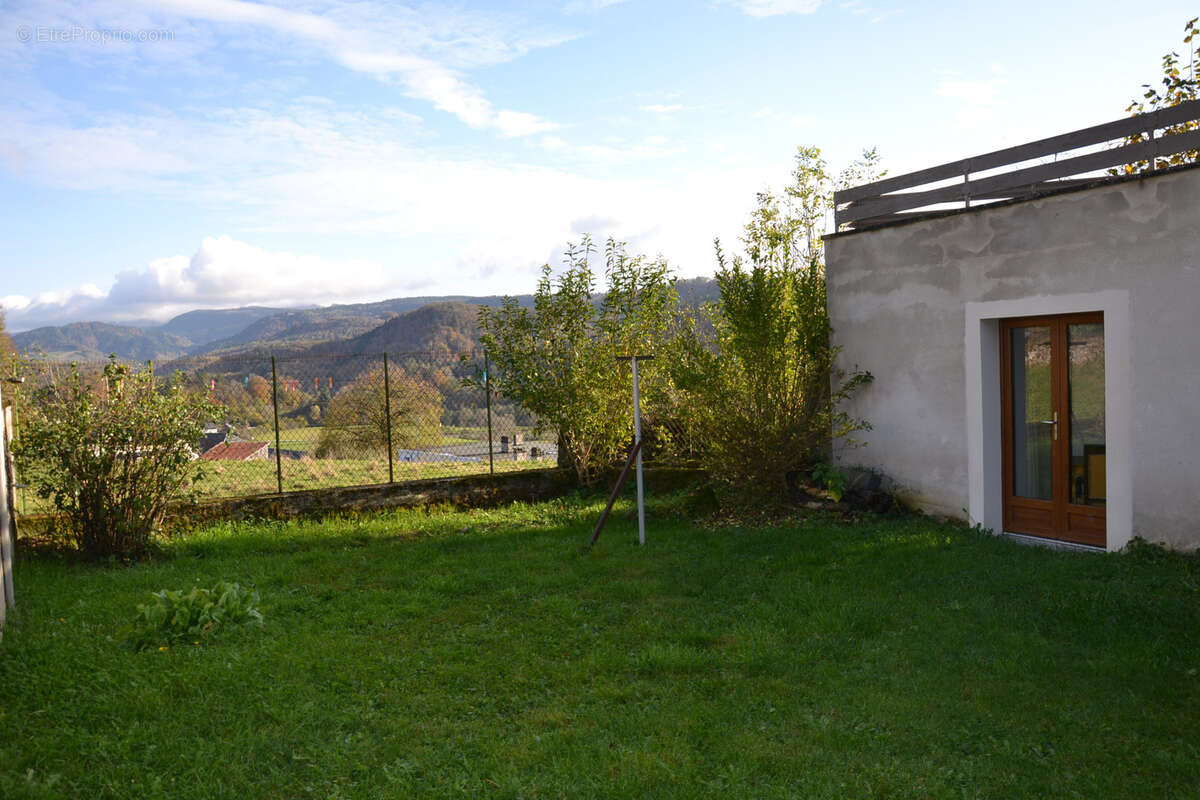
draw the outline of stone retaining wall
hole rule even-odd
[[[401,483],[351,487],[327,488],[208,501],[175,510],[167,524],[186,520],[186,524],[219,520],[316,518],[324,516],[379,511],[400,508],[446,505],[467,508],[493,507],[517,501],[536,502],[564,495],[577,487],[573,473],[555,468],[543,470],[526,470],[496,475],[482,475],[409,481]]]
[[[367,513],[399,508],[449,505],[461,508],[490,508],[514,502],[539,502],[565,495],[579,488],[573,471],[555,468],[536,470],[524,470],[494,475],[482,475],[422,480],[391,484],[317,489],[246,497],[203,501],[196,504],[179,504],[170,510],[164,527],[175,530],[221,520],[316,518],[341,514]],[[670,492],[704,479],[706,473],[691,469],[646,469],[645,476],[647,492]],[[56,515],[32,515],[21,518],[23,535],[35,537],[53,532]],[[605,494],[616,478],[615,474],[595,488]],[[625,492],[632,491],[632,477],[626,484]]]

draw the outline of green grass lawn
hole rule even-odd
[[[849,524],[822,517],[767,528],[701,528],[652,506],[646,548],[636,547],[628,504],[619,509],[595,552],[581,553],[601,503],[590,499],[472,513],[415,511],[320,523],[220,525],[172,542],[158,562],[123,568],[23,557],[15,565],[19,605],[0,644],[0,798],[595,797],[1155,798],[1196,796],[1200,771],[1200,561],[1145,550],[1121,557],[1033,549],[916,517]],[[228,632],[203,643],[135,653],[121,647],[121,627],[152,590],[210,584],[222,579],[253,585],[261,595],[266,628]]]

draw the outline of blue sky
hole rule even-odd
[[[705,3],[580,0],[526,3],[249,2],[245,0],[168,0],[83,3],[4,3],[0,15],[0,292],[11,330],[82,320],[161,320],[191,308],[351,302],[406,295],[520,293],[532,291],[539,267],[584,233],[626,240],[634,251],[665,255],[682,277],[713,274],[712,238],[734,241],[759,189],[785,183],[797,145],[819,145],[835,169],[872,146],[894,174],[1120,117],[1143,83],[1156,79],[1161,54],[1181,47],[1182,25],[1198,13],[1195,0],[1140,7],[1105,2],[943,3],[878,0],[728,0]]]

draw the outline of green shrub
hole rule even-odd
[[[153,533],[170,503],[195,493],[194,482],[200,477],[194,449],[205,421],[216,418],[219,409],[201,393],[184,391],[179,375],[168,383],[157,381],[150,366],[135,371],[111,358],[101,375],[83,375],[74,363],[66,376],[49,371],[45,385],[36,390],[26,410],[13,449],[23,476],[36,494],[60,511],[69,538],[85,558],[135,559],[148,553]]]
[[[314,454],[318,458],[359,458],[380,455],[386,458],[390,423],[393,447],[413,447],[420,443],[436,443],[441,441],[442,397],[437,388],[420,378],[404,375],[400,368],[394,367],[390,377],[389,394],[385,399],[385,378],[382,367],[366,372],[333,396]]]
[[[131,646],[137,651],[156,645],[165,646],[182,641],[195,642],[212,635],[222,628],[250,624],[263,625],[263,615],[258,609],[259,595],[236,584],[221,581],[211,589],[198,587],[188,592],[167,590],[152,593],[152,602],[139,605],[128,639]]]
[[[665,259],[627,255],[623,244],[610,239],[605,247],[606,290],[600,302],[594,302],[593,244],[586,235],[581,244],[568,246],[565,269],[555,278],[549,265],[544,266],[531,309],[519,306],[515,298],[506,297],[499,308],[480,307],[481,343],[491,358],[491,386],[536,418],[541,430],[551,429],[558,433],[560,462],[573,467],[581,483],[589,485],[597,481],[605,469],[621,462],[630,445],[632,389],[627,365],[616,358],[633,354],[665,354],[679,304],[674,278]],[[670,393],[668,370],[655,367],[657,362],[645,362],[640,371],[642,411],[649,428],[665,413]]]
[[[824,487],[832,500],[839,503],[844,495],[847,478],[845,473],[828,464],[820,463],[813,468],[812,473],[813,480]]]
[[[713,478],[734,489],[736,497],[750,504],[784,495],[788,477],[829,459],[834,444],[849,442],[854,432],[869,428],[868,421],[852,417],[841,408],[842,402],[872,380],[870,373],[856,370],[847,376],[838,370],[827,306],[821,229],[833,205],[833,182],[816,148],[800,150],[792,183],[781,196],[763,192],[742,237],[747,253],[727,260],[718,242],[716,279],[721,291],[720,302],[709,310],[710,333],[697,327],[679,339],[679,353],[669,361],[676,384],[682,392],[692,440],[705,443],[699,455]],[[876,159],[870,152],[850,172],[851,176],[871,172]]]

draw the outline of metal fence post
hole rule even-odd
[[[16,437],[17,427],[19,423],[19,412],[20,396],[16,389],[25,381],[25,377],[18,377],[18,364],[13,363],[13,376],[6,381],[14,385],[11,403],[9,407],[12,413],[11,424],[8,432],[10,438],[9,443],[11,446],[11,439]],[[21,514],[27,513],[27,501],[28,489],[16,489],[15,471],[12,477],[14,497],[16,497],[16,491],[20,492]]]
[[[384,351],[383,356],[384,382],[384,401],[386,424],[386,436],[388,455],[388,466],[389,484],[394,482],[392,418],[390,406],[390,379],[388,353]]]
[[[0,638],[2,638],[7,609],[14,606],[15,600],[13,578],[14,542],[14,530],[15,524],[11,516],[12,510],[8,466],[11,462],[11,455],[8,450],[9,439],[5,417],[0,414]],[[0,396],[0,408],[3,408],[3,400]]]
[[[271,357],[272,373],[272,395],[275,441],[277,476],[277,489],[278,493],[283,493],[282,482],[282,469],[280,441],[278,397],[278,391],[276,358],[273,354]]]
[[[486,414],[487,420],[489,467],[489,474],[494,476],[494,459],[491,404],[490,375],[490,364],[486,349],[484,355],[484,383]]]

